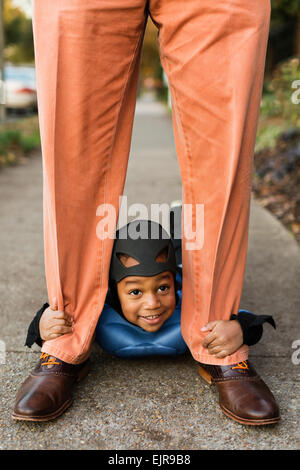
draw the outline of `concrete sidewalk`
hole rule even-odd
[[[0,366],[0,449],[181,449],[299,449],[299,378],[300,366],[292,363],[292,342],[300,339],[299,319],[300,303],[300,249],[290,233],[269,213],[252,200],[250,236],[246,272],[241,307],[259,314],[273,314],[277,324],[276,332],[267,324],[262,342],[251,348],[251,359],[258,371],[273,391],[281,407],[282,419],[278,425],[267,427],[245,427],[224,416],[217,404],[217,390],[204,384],[198,375],[194,360],[190,356],[141,360],[124,360],[112,357],[94,345],[91,373],[75,390],[73,406],[57,420],[43,424],[15,422],[10,417],[16,393],[21,383],[27,376],[39,357],[39,348],[28,349],[23,346],[28,325],[33,315],[47,299],[44,271],[42,222],[42,162],[40,153],[36,152],[24,165],[3,170],[0,175],[0,266],[0,294],[1,298],[0,339],[6,343],[6,363]],[[172,123],[162,107],[157,104],[139,102],[137,106],[132,147],[125,190],[129,205],[136,202],[161,203],[181,198],[181,182],[173,138]]]

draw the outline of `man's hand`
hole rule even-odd
[[[241,326],[237,320],[220,320],[216,321],[210,322],[203,327],[200,331],[210,331],[206,336],[202,344],[203,347],[208,349],[208,353],[218,358],[223,358],[234,353],[242,346],[243,342],[243,334]]]
[[[46,341],[54,339],[62,335],[72,333],[73,329],[72,328],[73,321],[71,317],[62,311],[58,311],[58,308],[56,304],[52,304],[51,306],[46,309],[43,313],[40,319],[39,325],[40,335],[42,340]]]

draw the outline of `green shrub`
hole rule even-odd
[[[265,84],[265,89],[266,91],[263,96],[262,103],[261,114],[268,116],[280,116],[289,126],[296,127],[300,126],[300,102],[298,105],[292,101],[292,97],[299,88],[299,84],[295,83],[296,88],[291,87],[296,80],[300,80],[300,57],[293,57],[279,64],[274,71],[273,74],[272,80]],[[298,93],[296,98],[300,99],[300,94]]]
[[[24,152],[27,153],[29,152],[40,145],[40,135],[38,131],[28,136],[25,135],[21,135],[21,137],[20,144]]]
[[[258,152],[266,148],[270,148],[271,149],[275,147],[277,142],[277,140],[280,135],[287,127],[283,124],[281,125],[270,125],[265,127],[259,128],[257,135],[257,137],[255,147],[255,152]]]
[[[22,119],[16,122],[9,122],[5,123],[0,126],[0,167],[18,163],[17,162],[20,156],[24,156],[34,149],[40,146],[40,136],[37,116],[33,116],[33,117]]]

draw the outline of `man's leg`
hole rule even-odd
[[[150,0],[150,14],[159,29],[159,41],[161,60],[169,81],[171,92],[175,140],[183,184],[182,262],[183,266],[182,311],[182,334],[193,356],[199,363],[199,372],[206,380],[217,384],[219,392],[219,402],[224,413],[241,423],[254,425],[276,423],[279,419],[279,411],[273,395],[248,362],[248,348],[245,344],[235,353],[223,359],[210,355],[202,345],[205,333],[200,330],[207,322],[218,320],[229,320],[231,315],[238,313],[242,291],[247,252],[252,165],[262,89],[270,18],[270,0],[254,0],[250,2],[243,0],[172,0],[165,2]],[[192,251],[187,249],[188,237],[187,228],[197,231]],[[187,220],[187,204],[192,207],[192,221]],[[201,204],[204,209],[204,225],[202,221]],[[196,209],[198,203],[200,208],[198,215]],[[202,228],[204,237],[200,237]]]
[[[83,362],[87,357],[97,321],[104,304],[108,283],[108,275],[113,239],[100,240],[95,230],[102,217],[97,212],[97,207],[104,204],[112,204],[118,213],[119,197],[122,193],[125,181],[136,100],[140,53],[146,21],[145,0],[84,0],[36,0],[34,4],[33,25],[37,81],[38,103],[43,159],[44,231],[45,263],[49,305],[57,298],[58,310],[64,310],[75,319],[74,333],[43,344],[42,351],[74,364]]]
[[[200,330],[207,322],[220,319],[229,319],[232,314],[237,314],[241,297],[247,250],[252,164],[262,88],[270,15],[270,0],[264,0],[217,0],[213,2],[209,0],[172,0],[165,2],[150,0],[150,10],[151,16],[159,28],[159,44],[162,64],[167,75],[171,89],[174,133],[183,186],[183,204],[192,204],[193,229],[196,229],[196,204],[204,204],[204,235],[203,246],[190,251],[186,250],[186,232],[182,229],[183,253],[182,333],[195,359],[210,364],[230,364],[247,359],[248,349],[244,346],[235,354],[224,359],[217,359],[209,355],[201,345],[205,334]]]
[[[37,82],[38,106],[43,158],[44,247],[47,288],[50,305],[57,301],[58,309],[66,312],[75,319],[74,332],[44,343],[39,363],[19,389],[13,413],[14,420],[47,421],[60,415],[72,404],[72,386],[85,376],[88,370],[87,360],[96,325],[104,304],[108,286],[109,267],[119,209],[119,197],[123,192],[126,175],[136,100],[140,54],[145,29],[147,14],[144,0],[35,0],[33,14],[33,26]],[[116,218],[108,217],[113,226],[110,238],[103,239],[97,225],[108,214],[100,211],[104,204],[111,204],[115,209]]]

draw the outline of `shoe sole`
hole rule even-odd
[[[68,400],[55,412],[51,414],[43,416],[28,416],[20,415],[13,413],[12,416],[13,419],[19,421],[29,421],[44,422],[52,420],[58,417],[64,413],[71,405],[73,401],[73,399],[71,398]],[[85,364],[87,365],[79,372],[75,382],[78,383],[85,378],[89,370],[89,364]]]
[[[255,426],[260,426],[264,425],[275,424],[279,422],[280,420],[280,416],[274,418],[258,420],[253,420],[240,417],[234,414],[228,409],[223,405],[219,403],[219,405],[222,411],[226,416],[239,423],[240,424]],[[199,365],[198,366],[198,372],[201,377],[205,382],[211,386],[211,385],[215,385],[210,374],[204,369]]]
[[[241,424],[255,426],[260,426],[279,423],[278,422],[280,421],[280,416],[278,417],[268,419],[256,420],[245,419],[235,415],[223,405],[222,406],[219,402],[219,405],[224,414],[233,420]]]
[[[12,417],[14,420],[23,421],[30,421],[43,422],[52,420],[56,418],[65,412],[66,409],[69,408],[72,403],[72,401],[74,400],[70,399],[62,405],[56,412],[49,415],[42,416],[28,416],[18,415],[14,413],[13,412]]]

